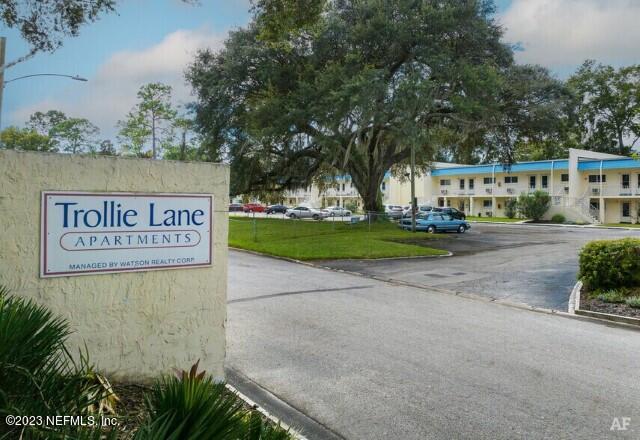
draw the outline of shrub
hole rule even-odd
[[[144,425],[138,430],[136,439],[167,438],[174,438],[195,439],[200,438],[223,439],[235,439],[240,438],[243,431],[243,407],[241,402],[220,383],[215,383],[212,378],[184,377],[180,378],[168,376],[157,381],[153,389],[146,397],[146,406],[148,410],[149,416]]]
[[[611,303],[624,303],[626,298],[626,292],[622,290],[613,289],[601,292],[596,295],[595,297],[604,302]]]
[[[81,356],[80,361],[74,362],[65,346],[66,339],[70,333],[68,321],[53,315],[48,309],[28,300],[9,296],[8,291],[0,286],[0,414],[32,416],[65,415],[87,415],[100,407],[106,392],[100,380],[94,380],[97,376],[89,364],[86,356]],[[92,428],[66,427],[47,428],[35,426],[25,427],[0,427],[0,436],[30,438],[88,438],[97,435]]]
[[[145,404],[149,415],[135,434],[135,440],[168,439],[201,439],[234,440],[242,439],[253,440],[291,440],[292,438],[288,431],[265,422],[259,412],[245,409],[243,402],[222,383],[214,381],[211,376],[205,376],[204,372],[197,374],[197,363],[189,373],[183,371],[176,377],[166,376],[157,381],[151,392],[145,396]]]
[[[590,242],[581,249],[579,260],[579,272],[578,276],[589,290],[621,288],[622,287],[635,287],[640,286],[640,239],[627,238],[618,240],[603,240]]]
[[[551,199],[548,193],[536,189],[536,191],[532,193],[524,193],[519,196],[517,203],[518,210],[523,217],[533,219],[534,221],[538,221],[542,218],[549,208]]]
[[[344,205],[345,208],[353,213],[356,213],[358,210],[358,206],[356,202],[346,202]]]
[[[553,223],[565,223],[566,219],[564,215],[558,213],[552,216],[551,221]]]
[[[640,308],[640,296],[633,296],[628,298],[627,298],[625,302],[627,305],[633,308]]]
[[[7,290],[0,286],[0,415],[32,416],[79,415],[99,414],[103,408],[113,406],[115,398],[106,379],[95,373],[85,356],[81,356],[80,362],[74,363],[65,346],[66,339],[70,333],[68,322],[52,314],[48,309],[28,300],[8,296]],[[165,377],[157,381],[151,392],[145,395],[145,403],[148,413],[133,437],[138,440],[175,439],[195,440],[200,439],[233,440],[292,440],[289,431],[264,421],[259,412],[245,408],[238,396],[203,372],[197,373],[197,363],[188,371],[180,371],[177,377]],[[78,440],[116,440],[120,433],[115,429],[103,430],[98,427],[80,426],[39,427],[5,426],[0,420],[0,439],[8,438]]]
[[[517,199],[510,199],[506,200],[505,205],[505,210],[504,210],[506,218],[513,219],[517,214]]]

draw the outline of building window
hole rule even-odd
[[[561,182],[568,182],[569,180],[569,174],[561,174]]]
[[[495,183],[495,177],[486,177],[483,179],[484,185],[491,185]]]
[[[472,190],[474,189],[474,179],[469,179],[469,189]],[[639,178],[639,187],[640,185],[640,175],[638,176]]]
[[[630,217],[630,203],[628,202],[623,202],[622,205],[622,217]]]
[[[529,188],[531,189],[535,189],[536,187],[536,177],[535,175],[533,176],[529,176]]]
[[[346,184],[342,183],[342,190],[344,193],[345,189],[345,185]]]
[[[518,183],[518,176],[505,176],[504,180],[505,182],[505,184],[514,184]]]
[[[589,175],[588,179],[589,183],[598,183],[603,182],[601,183],[606,183],[606,175],[601,175],[603,176],[597,175]],[[600,179],[602,176],[602,180]]]
[[[384,191],[386,190],[386,182],[382,182],[381,188],[383,192]]]
[[[440,181],[440,185],[443,186],[449,186],[451,184],[450,179],[441,179]]]
[[[548,187],[548,176],[544,175],[542,176],[541,177],[541,185],[543,189],[547,189]]]
[[[492,206],[492,200],[484,200],[483,203],[483,207],[486,208],[491,208]]]
[[[628,189],[630,186],[630,175],[628,174],[623,174],[622,177],[622,188],[624,189]]]
[[[465,188],[465,179],[460,179],[459,182],[459,189],[464,190]]]

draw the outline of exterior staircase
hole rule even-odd
[[[565,215],[571,220],[594,224],[601,224],[599,217],[599,212],[591,207],[589,197],[585,194],[581,197],[576,198],[568,197],[564,192],[553,197],[553,201],[552,205],[561,211],[564,211]]]

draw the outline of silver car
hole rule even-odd
[[[385,214],[386,214],[388,218],[394,219],[398,219],[402,218],[403,214],[403,210],[402,206],[396,205],[386,205],[385,208]]]
[[[352,213],[349,210],[339,206],[329,206],[322,210],[327,212],[329,217],[350,217]]]
[[[324,212],[320,209],[301,206],[296,207],[288,209],[287,210],[285,215],[292,219],[301,218],[311,218],[315,220],[320,220],[328,217],[329,216],[328,212]]]

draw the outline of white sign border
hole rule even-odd
[[[206,193],[162,193],[140,192],[122,192],[100,191],[96,192],[88,191],[58,190],[41,190],[40,226],[40,278],[52,278],[109,274],[119,273],[155,271],[200,268],[209,267],[213,267],[213,251],[214,231],[213,227],[214,207],[214,195]],[[208,263],[203,263],[179,265],[172,265],[136,268],[110,269],[85,270],[81,271],[46,273],[46,267],[47,225],[46,216],[47,212],[46,197],[49,195],[101,196],[128,197],[191,197],[208,198],[210,207],[209,242],[209,259]]]

